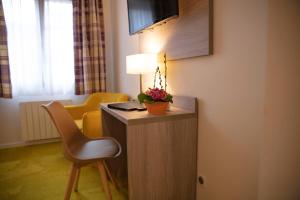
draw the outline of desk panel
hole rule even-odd
[[[106,162],[110,169],[110,170],[116,178],[121,189],[124,189],[125,193],[128,193],[128,182],[127,161],[127,140],[126,129],[126,125],[110,114],[103,110],[102,111],[103,135],[105,136],[109,136],[115,138],[121,145],[122,149],[122,153],[117,158],[109,159]]]
[[[197,131],[196,133],[197,120],[192,118],[180,119],[128,126],[127,131],[128,176],[129,180],[129,189],[130,199],[157,200],[180,200],[195,199],[196,191],[196,176]]]
[[[117,158],[106,161],[117,178],[121,187],[127,189],[129,200],[191,200],[196,198],[197,172],[197,106],[196,99],[188,98],[191,102],[189,109],[177,107],[172,107],[165,116],[155,116],[148,114],[146,110],[142,112],[136,111],[129,112],[109,109],[106,104],[101,104],[102,113],[103,131],[104,135],[113,137],[119,141],[122,147],[122,154]]]

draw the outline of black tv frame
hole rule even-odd
[[[140,28],[141,29],[134,32],[131,32],[130,27],[130,21],[129,12],[129,8],[128,4],[129,5],[128,1],[130,0],[127,0],[127,5],[128,18],[129,34],[132,35],[136,34],[141,33],[146,30],[152,29],[156,26],[161,25],[167,23],[167,21],[168,21],[175,18],[179,17],[179,0],[177,0],[177,13],[169,16],[166,16],[164,19],[158,20],[150,24],[148,24]]]

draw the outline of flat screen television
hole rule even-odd
[[[130,35],[140,32],[145,29],[153,26],[159,23],[167,20],[179,15],[179,11],[178,0],[127,0],[128,10],[129,27],[129,31]]]

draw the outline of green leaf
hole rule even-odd
[[[166,98],[165,99],[166,102],[170,102],[173,103],[173,99],[172,101],[173,97],[173,96],[169,94],[168,94]]]
[[[153,99],[149,96],[144,93],[140,93],[138,96],[138,99],[140,103],[145,103],[143,102],[152,103],[153,101]]]

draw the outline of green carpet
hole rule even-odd
[[[0,150],[0,200],[59,200],[63,199],[68,180],[71,163],[64,158],[60,142],[39,145]],[[72,192],[71,199],[74,200],[83,200],[106,199],[106,197],[101,185],[100,176],[96,168],[90,167],[88,166],[81,169],[78,192]],[[125,195],[115,190],[111,184],[110,186],[114,200],[121,200],[126,199]]]

